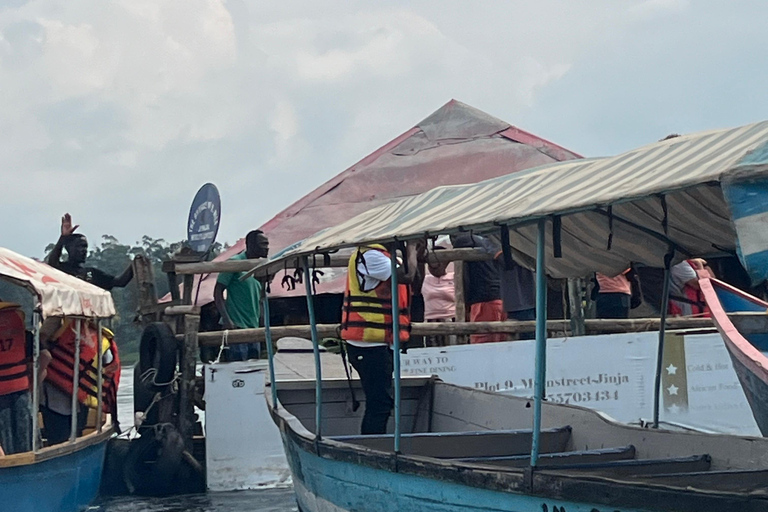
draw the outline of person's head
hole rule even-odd
[[[438,278],[444,276],[446,273],[449,262],[448,261],[442,262],[436,262],[434,263],[430,261],[427,265],[429,271],[431,275]],[[434,252],[446,249],[442,246],[437,245],[432,248]]]
[[[64,248],[66,249],[68,256],[68,260],[73,263],[83,263],[86,259],[88,251],[88,244],[87,239],[83,234],[75,233],[67,236],[64,242]]]
[[[267,236],[260,230],[253,230],[246,235],[246,255],[247,259],[264,258],[268,256],[269,246],[269,242]]]

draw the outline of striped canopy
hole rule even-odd
[[[763,178],[768,165],[768,125],[768,121],[736,128],[705,132],[671,138],[612,157],[555,163],[473,184],[443,187],[370,210],[334,227],[328,228],[278,253],[270,262],[374,242],[390,242],[464,231],[495,233],[508,228],[511,247],[521,263],[532,267],[536,251],[537,220],[547,218],[547,272],[554,277],[578,277],[597,271],[610,275],[619,274],[632,262],[661,267],[665,254],[673,250],[676,262],[688,257],[730,254],[737,252],[737,231],[730,206],[724,197],[722,184],[745,183]],[[555,246],[561,249],[561,257],[553,257]],[[759,251],[765,248],[758,245],[750,251]]]

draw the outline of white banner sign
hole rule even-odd
[[[621,422],[638,422],[641,418],[648,421],[653,415],[653,392],[658,341],[658,333],[649,332],[550,339],[547,345],[546,397],[549,401],[583,406],[601,411]],[[662,378],[662,403],[661,420],[713,431],[751,435],[760,435],[719,334],[678,335],[668,334],[665,345]],[[402,375],[437,375],[446,382],[485,390],[509,393],[519,396],[533,396],[534,356],[534,343],[531,339],[522,341],[416,349],[411,349],[402,357]]]

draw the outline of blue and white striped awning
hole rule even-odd
[[[504,227],[509,229],[510,243],[522,263],[531,265],[535,256],[536,220],[548,218],[547,271],[554,277],[578,277],[597,271],[612,275],[622,272],[631,261],[659,267],[672,244],[676,261],[694,255],[704,256],[737,252],[737,232],[741,237],[741,252],[747,256],[768,250],[768,235],[764,229],[768,210],[768,201],[763,201],[759,212],[742,208],[732,212],[723,194],[722,182],[727,182],[726,188],[763,180],[768,169],[768,125],[767,121],[736,128],[685,135],[654,143],[613,157],[556,163],[474,184],[443,187],[370,210],[339,225],[324,230],[274,256],[272,262],[366,243],[413,239],[460,231],[497,232]],[[553,258],[552,222],[561,223],[562,258]],[[765,198],[768,194],[767,186],[762,189]]]

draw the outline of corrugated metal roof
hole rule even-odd
[[[336,225],[372,208],[427,191],[437,186],[472,183],[557,161],[578,158],[579,155],[456,100],[452,100],[412,128],[297,201],[259,228],[269,236],[271,250],[273,254],[327,227]],[[341,293],[345,283],[345,270],[329,269],[318,286],[317,293]],[[217,273],[202,279],[197,304],[211,303]],[[304,295],[302,286],[291,292],[272,285],[272,295],[279,297]],[[225,260],[245,249],[243,239],[215,260]]]
[[[755,154],[739,168],[740,161],[768,141],[768,121],[741,127],[680,136],[645,146],[614,157],[556,163],[474,184],[442,187],[371,210],[311,237],[275,258],[325,251],[370,242],[412,238],[462,230],[492,231],[502,225],[509,225],[511,244],[523,261],[530,263],[535,255],[536,226],[533,220],[554,215],[562,216],[562,258],[552,258],[552,235],[548,236],[548,272],[555,277],[582,276],[594,271],[614,275],[625,269],[631,261],[660,266],[671,242],[675,244],[677,260],[691,256],[736,251],[736,234],[719,183],[727,174],[762,173],[768,158],[755,162]]]

